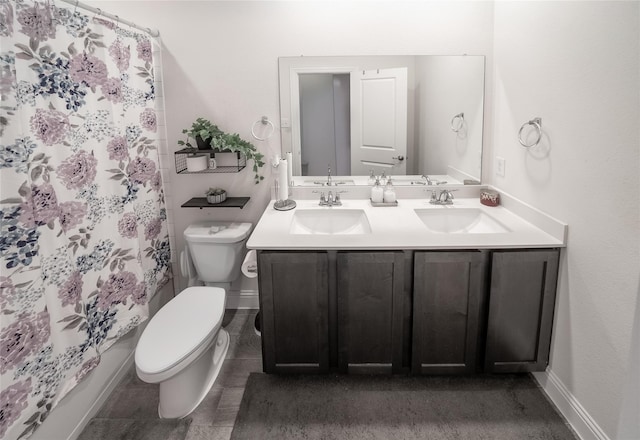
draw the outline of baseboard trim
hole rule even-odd
[[[259,309],[259,297],[257,291],[230,291],[227,293],[226,304],[226,309]]]
[[[581,440],[611,440],[572,393],[568,389],[560,379],[552,371],[548,371],[533,373],[533,376],[550,399],[555,405],[571,426]]]

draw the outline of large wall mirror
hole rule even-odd
[[[309,176],[308,180],[295,178],[297,182],[314,182],[313,177],[326,176],[329,166],[334,176],[368,176],[372,169],[377,176],[384,171],[386,175],[438,176],[456,183],[481,183],[485,56],[424,56],[348,56],[326,57],[279,57],[279,73],[282,153],[292,152],[292,171],[294,176]]]

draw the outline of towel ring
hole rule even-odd
[[[275,126],[274,126],[273,122],[270,121],[267,116],[263,116],[260,120],[256,121],[252,126],[251,131],[252,136],[256,139],[260,141],[264,141],[270,138],[273,134],[275,130]],[[255,130],[256,126],[259,122],[263,125],[269,125],[270,127],[270,131],[266,136],[261,138],[257,134],[256,136]]]
[[[451,130],[457,133],[463,128],[464,124],[464,113],[462,112],[453,117],[450,122]],[[456,125],[456,120],[458,120],[457,124]]]
[[[542,122],[540,117],[531,120],[523,124],[520,129],[518,133],[518,139],[521,145],[526,148],[530,148],[538,145],[542,137],[542,127],[541,129]],[[522,130],[528,125],[533,125],[537,132],[537,138],[534,143],[529,145],[524,142],[522,138]]]

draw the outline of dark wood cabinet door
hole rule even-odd
[[[548,363],[558,270],[559,250],[497,251],[493,253],[492,264],[485,365],[485,372],[520,372],[543,371]]]
[[[328,289],[328,261],[327,254],[323,252],[277,252],[261,251],[258,256],[259,264],[259,289],[262,326],[262,346],[264,371],[268,373],[303,372],[329,372]]]
[[[478,362],[482,308],[485,288],[487,253],[478,251],[458,252],[433,251],[435,252],[416,252],[414,260],[413,313],[412,353],[412,373],[417,374],[471,374],[476,372]]]
[[[405,286],[405,257],[403,252],[346,252],[337,254],[337,295],[338,317],[338,357],[339,369],[344,372],[355,373],[388,373],[401,371],[402,365],[403,309],[403,290]]]

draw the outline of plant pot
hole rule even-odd
[[[225,192],[215,195],[207,195],[206,198],[208,203],[211,204],[215,204],[220,203],[226,200],[227,195],[226,190]]]
[[[199,136],[195,136],[196,143],[199,150],[208,150],[212,149],[210,143],[212,139],[210,138],[206,138],[208,139],[204,140]]]

